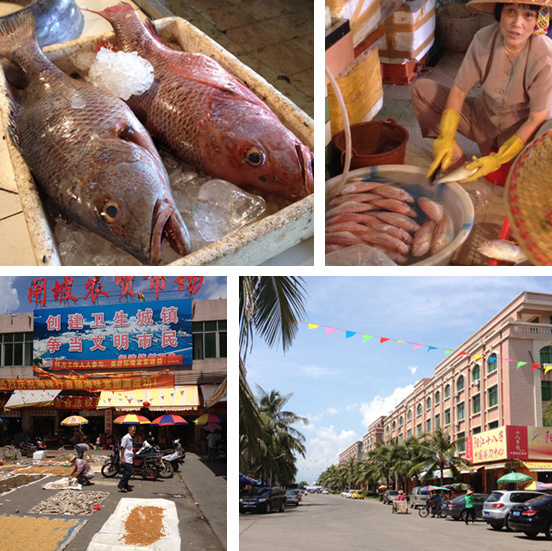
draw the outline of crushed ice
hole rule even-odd
[[[87,79],[93,85],[124,100],[128,100],[133,95],[140,95],[149,89],[154,79],[154,71],[151,63],[134,52],[127,53],[121,51],[115,52],[109,49],[102,47],[98,52],[95,60],[90,69]]]

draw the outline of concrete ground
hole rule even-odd
[[[117,487],[120,477],[109,479],[102,476],[100,470],[109,452],[101,451],[92,451],[95,461],[91,463],[95,472],[93,485],[83,488],[82,492],[93,491],[108,492],[108,496],[101,504],[101,509],[90,516],[75,516],[88,521],[64,550],[69,551],[85,551],[92,538],[100,529],[115,509],[120,499],[126,497],[152,499],[166,499],[174,501],[177,509],[182,550],[207,551],[223,551],[226,547],[226,464],[221,462],[208,462],[196,454],[186,454],[185,462],[171,479],[144,480],[140,477],[133,477],[131,484],[133,491],[129,493],[120,493]],[[42,484],[62,477],[52,476],[0,497],[0,515],[41,516],[27,513],[33,506],[55,494],[59,490],[42,490]],[[59,454],[60,459],[71,452],[67,451],[49,452],[49,454]],[[56,515],[44,515],[54,519]],[[25,549],[23,541],[21,549]],[[21,459],[28,463],[32,461]]]

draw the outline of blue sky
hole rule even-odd
[[[309,419],[309,425],[296,426],[306,437],[307,459],[298,461],[298,481],[314,482],[322,471],[338,461],[338,454],[365,434],[369,425],[381,415],[385,415],[413,390],[414,383],[424,377],[433,377],[435,366],[446,357],[444,350],[428,350],[427,346],[415,349],[410,345],[390,341],[381,344],[377,337],[363,343],[361,334],[346,338],[344,331],[335,331],[328,336],[324,327],[309,330],[307,323],[300,323],[298,335],[288,354],[267,348],[259,336],[255,338],[253,351],[247,360],[248,383],[255,392],[257,383],[266,391],[277,390],[283,395],[294,393],[285,408]],[[307,294],[305,322],[453,350],[523,291],[552,293],[552,277],[516,277],[467,277],[329,277],[304,277]]]
[[[0,314],[8,313],[29,312],[35,308],[34,300],[30,304],[28,298],[29,288],[34,280],[44,277],[47,281],[47,300],[46,307],[55,307],[60,305],[54,298],[52,290],[57,280],[61,285],[64,281],[64,276],[49,276],[42,275],[31,277],[0,277]],[[203,282],[197,294],[193,295],[194,299],[201,300],[226,298],[226,277],[204,277]],[[101,294],[96,304],[118,302],[121,294],[121,287],[115,284],[115,276],[102,276],[100,282],[103,286],[102,290],[110,294],[109,298]],[[93,277],[75,276],[72,288],[72,295],[79,299],[78,304],[83,305],[93,304],[90,299],[83,299],[88,290],[85,286],[88,280]],[[135,276],[133,282],[133,293],[143,292],[147,300],[155,300],[155,286],[149,291],[150,280],[144,279],[144,276]],[[165,291],[159,291],[159,299],[181,297],[186,296],[178,291],[178,287],[173,281],[179,276],[166,276]]]

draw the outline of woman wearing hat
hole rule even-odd
[[[473,525],[475,521],[475,512],[473,500],[473,491],[471,488],[467,490],[465,498],[465,522],[468,526],[468,521],[470,517]]]
[[[77,458],[73,453],[66,458],[72,465],[74,469],[69,476],[69,480],[76,478],[78,482],[84,486],[87,486],[93,484],[89,481],[94,477],[94,473],[88,462],[84,459]]]
[[[550,0],[519,2],[491,2],[487,0],[470,0],[467,8],[486,13],[493,13],[497,22],[480,30],[475,34],[451,88],[427,79],[417,79],[412,88],[412,104],[424,137],[436,138],[433,147],[433,160],[428,173],[428,178],[440,167],[444,170],[461,166],[467,159],[455,137],[457,132],[478,144],[483,156],[472,160],[465,168],[478,171],[461,183],[465,183],[490,174],[515,158],[547,118],[552,105],[552,42],[545,34],[548,27]],[[468,97],[468,92],[477,82],[481,85],[480,97]]]

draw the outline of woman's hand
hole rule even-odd
[[[451,165],[453,159],[455,134],[460,120],[460,114],[452,109],[445,109],[442,115],[440,125],[440,133],[433,145],[433,155],[434,159],[426,176],[430,178],[439,167],[445,170]]]

